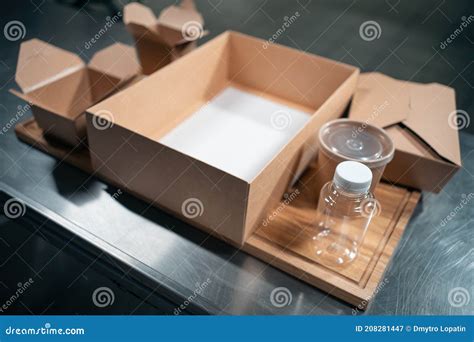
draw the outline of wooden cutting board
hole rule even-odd
[[[345,268],[332,268],[318,264],[310,243],[314,232],[311,224],[314,218],[317,199],[311,186],[316,176],[317,165],[312,164],[290,192],[297,193],[292,200],[282,201],[277,209],[279,213],[256,230],[243,247],[243,250],[273,266],[280,269],[353,305],[357,308],[363,310],[378,291],[383,287],[387,280],[382,277],[420,198],[421,193],[385,183],[379,184],[375,191],[375,195],[380,205],[380,212],[371,222],[357,258]],[[45,139],[42,131],[32,118],[17,125],[15,129],[17,135],[20,139],[36,148],[77,167],[86,172],[93,173],[87,148],[72,149]]]

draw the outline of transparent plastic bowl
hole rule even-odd
[[[349,160],[363,163],[370,168],[373,174],[372,184],[370,189],[372,193],[380,180],[387,164],[393,159],[394,153],[394,145],[391,139],[382,129],[366,123],[347,119],[338,119],[328,122],[322,126],[319,132],[319,141],[318,164],[319,169],[318,178],[319,189],[327,182],[331,180],[338,163]]]

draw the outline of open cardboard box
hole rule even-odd
[[[192,0],[183,0],[179,6],[169,6],[162,10],[158,18],[156,18],[152,10],[148,7],[138,3],[130,3],[124,7],[124,23],[133,36],[135,41],[137,51],[142,68],[144,74],[148,75],[186,54],[196,48],[198,39],[209,33],[203,29],[204,21],[202,16],[196,9]]]
[[[101,176],[154,204],[205,230],[237,245],[242,245],[271,209],[278,205],[285,191],[295,176],[304,170],[315,151],[316,134],[322,124],[341,115],[348,104],[356,85],[359,72],[357,68],[276,44],[267,46],[263,40],[233,32],[226,32],[184,57],[125,90],[88,109],[87,130],[92,167]],[[92,122],[103,110],[112,113],[113,122],[105,130],[97,128]],[[254,154],[265,159],[264,163],[258,164]]]
[[[457,128],[450,124],[451,116],[456,113],[455,93],[454,89],[437,83],[423,84],[397,80],[383,74],[374,72],[360,75],[357,87],[350,109],[349,118],[363,122],[360,129],[363,129],[363,123],[371,124],[384,128],[387,133],[393,140],[396,148],[394,159],[388,164],[382,177],[390,182],[428,191],[439,192],[461,166],[461,158],[458,132]]]
[[[48,136],[52,136],[64,143],[71,145],[77,145],[86,136],[85,119],[85,110],[119,89],[139,73],[140,69],[132,47],[119,43],[114,44],[96,53],[87,65],[75,54],[37,39],[31,40],[21,43],[15,79],[22,91],[9,90],[14,94],[31,104],[33,115],[38,124]]]

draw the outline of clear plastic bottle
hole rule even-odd
[[[357,257],[359,247],[363,241],[368,226],[375,211],[375,199],[369,191],[372,179],[372,172],[368,167],[358,162],[350,161],[344,161],[337,165],[333,180],[325,184],[320,193],[317,211],[316,231],[312,241],[317,260],[322,264],[339,267],[344,266],[353,261]]]

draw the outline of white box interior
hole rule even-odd
[[[274,156],[291,140],[310,118],[310,114],[294,109],[284,105],[232,87],[228,87],[204,106],[160,139],[161,143],[246,181],[251,182]]]

